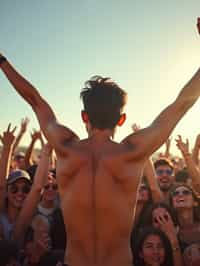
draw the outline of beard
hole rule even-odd
[[[161,191],[166,192],[170,190],[172,186],[172,184],[170,183],[166,184],[159,184],[160,189]]]

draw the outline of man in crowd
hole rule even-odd
[[[156,176],[157,178],[157,182],[163,194],[164,199],[167,201],[168,201],[169,193],[171,188],[174,183],[175,179],[173,165],[171,161],[167,159],[163,158],[161,159],[156,160],[154,164]]]
[[[54,113],[48,103],[42,98],[37,90],[24,78],[20,75],[5,57],[0,55],[0,67],[17,92],[30,104],[36,114],[43,132],[57,154],[57,177],[64,220],[68,237],[67,249],[65,255],[65,263],[74,266],[132,266],[132,257],[130,247],[130,237],[133,223],[137,189],[146,159],[165,142],[178,122],[200,97],[200,68],[190,81],[183,88],[173,103],[163,110],[150,126],[128,136],[120,143],[116,143],[112,139],[117,125],[121,126],[124,122],[126,117],[123,112],[123,108],[126,102],[126,93],[112,80],[98,76],[94,77],[86,83],[81,93],[84,107],[82,115],[88,134],[88,138],[80,141],[78,136],[70,129],[58,123]]]

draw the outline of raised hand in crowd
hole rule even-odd
[[[183,265],[183,261],[179,244],[177,236],[176,227],[175,227],[171,217],[170,217],[169,213],[165,212],[164,213],[160,207],[160,211],[159,212],[159,207],[154,218],[156,221],[159,227],[167,236],[170,241],[172,247],[173,253],[174,266],[181,266]]]
[[[42,132],[39,130],[32,129],[34,130],[31,133],[31,141],[27,149],[26,148],[25,159],[25,165],[27,170],[31,165],[35,164],[34,163],[33,157],[32,155],[34,147],[35,144],[37,140],[40,140],[41,144],[41,148],[42,147],[44,146],[44,142],[42,136]]]
[[[23,136],[27,130],[28,122],[29,124],[29,120],[27,117],[21,120],[21,122],[20,129],[18,135],[17,134],[13,149],[13,153],[14,153],[19,145],[20,142]]]
[[[164,157],[169,158],[170,158],[170,153],[171,143],[172,139],[170,138],[169,137],[165,143],[166,151],[165,149]]]
[[[200,144],[200,135],[199,133],[196,137],[196,138],[193,150],[192,152],[192,156],[194,161],[197,166],[199,166],[199,158]]]
[[[175,138],[177,148],[182,152],[180,153],[184,156],[183,157],[190,155],[191,155],[189,149],[189,142],[188,137],[185,142],[182,140],[182,136],[180,135],[178,135],[176,139]]]
[[[164,152],[160,152],[159,155],[160,158],[165,158],[170,159],[170,151],[172,138],[168,138],[164,144],[165,148],[165,151]]]
[[[21,133],[25,133],[27,130],[28,123],[30,122],[29,118],[25,117],[27,118],[23,118],[21,121],[21,126],[20,131]]]
[[[184,142],[181,135],[178,135],[178,136],[175,141],[176,141],[176,145],[181,152],[182,155],[185,161],[186,166],[189,174],[192,180],[192,185],[195,191],[199,193],[200,193],[200,171],[198,167],[196,165],[193,159],[193,157],[189,150],[189,141],[187,138],[185,142]]]
[[[158,185],[156,178],[155,171],[151,158],[148,158],[146,161],[144,169],[144,176],[146,177],[148,184],[149,187],[151,192],[151,196],[154,203],[159,202],[163,200],[163,196],[161,191]],[[132,125],[132,129],[135,133],[136,132],[140,130],[140,126],[135,123]]]
[[[48,175],[49,163],[52,150],[51,146],[47,143],[42,149],[40,161],[36,171],[31,189],[25,201],[22,209],[19,215],[15,225],[14,232],[14,238],[18,240],[22,240],[25,233],[28,226],[31,222],[36,209],[41,197],[41,193],[48,178]]]
[[[11,122],[8,126],[7,130],[3,132],[3,135],[0,135],[0,139],[4,147],[7,146],[5,147],[9,147],[13,145],[15,138],[14,134],[16,129],[16,128],[15,126],[12,130],[11,127]]]
[[[8,176],[10,168],[12,156],[14,141],[15,143],[15,137],[14,133],[15,133],[16,128],[15,126],[12,130],[11,128],[11,124],[9,124],[7,130],[2,133],[4,134],[0,135],[0,139],[3,145],[3,149],[1,154],[0,165],[0,210],[3,208],[5,199],[6,187],[6,177]]]
[[[45,146],[44,145],[44,140],[43,139],[41,130],[37,130],[33,129],[33,132],[31,134],[31,138],[33,141],[40,140],[41,144],[41,147]]]

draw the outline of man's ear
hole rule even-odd
[[[83,110],[81,112],[81,116],[84,123],[87,123],[89,120],[88,114]]]
[[[126,114],[124,113],[120,115],[120,119],[119,119],[117,124],[118,126],[122,126],[126,119]]]

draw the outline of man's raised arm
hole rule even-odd
[[[194,104],[200,96],[200,69],[199,69],[192,78],[183,88],[174,102],[162,111],[149,127],[141,130],[128,136],[123,142],[131,143],[135,150],[128,155],[127,159],[136,158],[141,158],[148,157],[160,147],[169,137],[171,133],[179,121],[184,115]],[[200,34],[200,17],[197,20],[197,28]]]
[[[36,114],[40,124],[40,126],[45,136],[57,152],[62,152],[63,142],[66,141],[71,140],[77,137],[71,130],[57,123],[55,115],[53,111],[47,102],[42,98],[37,89],[32,86],[26,79],[17,72],[13,66],[9,63],[5,57],[0,54],[0,67],[10,82],[19,94],[29,103]]]
[[[130,143],[134,147],[134,151],[132,155],[133,159],[134,157],[139,158],[148,157],[160,147],[169,137],[172,131],[175,127],[179,121],[184,115],[194,104],[200,96],[200,68],[190,81],[183,88],[174,102],[162,111],[149,127],[143,129],[135,133],[128,136],[124,141]],[[131,154],[129,156],[131,159]]]

